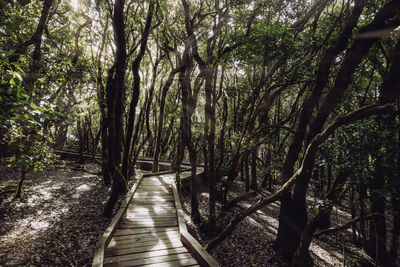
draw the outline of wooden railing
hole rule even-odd
[[[178,223],[180,234],[180,238],[182,242],[188,249],[201,266],[216,267],[220,266],[218,263],[201,245],[187,230],[187,227],[185,222],[182,208],[178,192],[174,183],[172,186],[175,204],[176,209],[177,211]]]
[[[106,249],[119,223],[126,211],[140,183],[144,177],[154,176],[172,173],[176,171],[163,171],[156,173],[150,173],[141,175],[137,182],[131,188],[121,205],[119,210],[102,236],[97,244],[95,253],[94,254],[92,266],[95,267],[103,267],[105,249]],[[187,230],[179,195],[177,190],[175,184],[171,184],[172,188],[176,210],[181,241],[188,249],[201,266],[207,266],[218,267],[219,265],[217,261],[212,257],[208,253],[201,245]],[[200,176],[204,175],[204,172],[200,172],[195,175]],[[185,172],[191,169],[183,169]],[[184,178],[188,180],[188,176]]]

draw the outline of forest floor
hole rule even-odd
[[[66,161],[61,161],[41,173],[29,174],[24,184],[24,189],[22,197],[18,199],[14,198],[18,180],[18,173],[6,167],[0,167],[0,266],[11,265],[84,266],[91,266],[92,258],[96,244],[111,221],[103,216],[103,209],[109,194],[108,188],[104,186],[101,176],[97,175],[98,170],[97,165],[92,163],[82,164]]]
[[[227,238],[219,245],[209,253],[223,266],[286,266],[283,261],[273,249],[273,244],[278,230],[279,202],[275,202],[247,217],[237,226],[232,235]],[[373,262],[371,258],[363,252],[362,248],[355,246],[352,242],[352,234],[351,229],[346,231],[323,235],[319,238],[314,238],[310,246],[311,256],[315,266],[362,266],[361,262]],[[200,230],[198,226],[193,223],[190,217],[190,193],[185,191],[181,194],[185,215],[185,219],[189,230],[203,246],[209,241],[211,237],[203,234]],[[332,214],[332,226],[338,225],[351,219],[351,215],[342,207],[335,207]],[[247,201],[242,202],[228,215],[226,219],[231,219],[242,210],[248,207],[262,197],[268,196],[270,194],[265,188],[261,194]],[[208,208],[208,193],[201,193],[199,200],[199,205],[200,213],[203,218],[207,218]],[[243,188],[245,188],[244,182],[240,181],[236,181],[231,191],[229,198],[231,199],[244,193]],[[308,206],[312,208],[313,199],[308,197]]]
[[[81,164],[69,161],[62,161],[41,173],[28,175],[24,185],[24,191],[21,199],[14,199],[19,174],[8,168],[0,166],[0,265],[90,266],[96,244],[111,220],[103,217],[103,209],[109,193],[103,182],[96,164],[91,163]],[[234,232],[210,253],[223,266],[283,266],[282,261],[272,248],[278,226],[279,203],[273,203],[247,218],[237,226]],[[311,255],[316,266],[359,266],[360,259],[369,259],[361,249],[351,243],[351,230],[314,239],[310,247]],[[185,218],[192,234],[204,245],[209,241],[211,237],[201,234],[199,228],[190,220],[190,195],[184,192],[182,196]],[[346,221],[351,217],[344,207],[336,208],[332,214],[333,226]],[[268,195],[269,191],[263,190],[261,195],[241,203],[227,218],[228,220],[261,197]],[[201,215],[206,218],[208,209],[208,193],[202,193],[199,198]],[[228,197],[232,198],[243,193],[243,182],[237,181]],[[312,207],[313,199],[309,198],[309,206]]]

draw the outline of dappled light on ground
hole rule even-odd
[[[272,247],[278,231],[278,221],[280,205],[279,200],[256,212],[252,215],[244,219],[236,228],[231,236],[226,239],[210,253],[215,258],[220,262],[222,266],[251,266],[252,263],[256,266],[281,266],[282,261]],[[358,259],[368,257],[364,252],[352,244],[350,238],[351,229],[342,233],[315,238],[311,244],[309,249],[314,262],[318,266],[343,266],[344,262],[348,266],[353,266]],[[199,231],[198,227],[192,223],[190,216],[190,195],[185,193],[183,197],[184,201],[185,219],[189,226],[199,237],[200,242],[205,245],[210,239]],[[352,216],[342,207],[334,207],[332,214],[332,226],[346,221]],[[226,222],[231,219],[239,212],[248,208],[261,197],[257,197],[240,203],[227,218]],[[208,193],[202,193],[199,198],[200,202],[200,213],[205,217],[208,210]],[[234,189],[229,197],[232,199],[243,193],[244,183],[236,180]],[[308,197],[307,200],[309,208],[313,206],[314,198]],[[260,196],[265,197],[271,194],[264,188]]]
[[[85,170],[86,165],[74,166],[74,170],[68,165],[57,165],[42,173],[28,175],[21,199],[13,199],[13,189],[7,186],[6,179],[0,181],[0,188],[6,188],[9,193],[4,199],[0,207],[0,244],[0,265],[4,264],[25,265],[29,264],[42,265],[55,265],[59,266],[88,264],[91,260],[92,251],[99,237],[103,232],[109,221],[103,217],[102,212],[105,199],[98,196],[107,196],[107,188],[103,186],[101,177],[91,174],[87,174]],[[96,166],[88,164],[89,167]]]

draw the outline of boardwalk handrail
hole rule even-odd
[[[60,156],[73,157],[80,157],[80,155],[79,151],[65,150],[61,150],[53,149],[54,153],[60,155]],[[153,158],[149,157],[140,157],[140,156],[137,158],[137,162],[145,161],[146,162],[154,162]],[[82,154],[84,158],[91,159],[93,158],[93,154],[85,152]],[[159,159],[159,163],[162,163],[171,165],[171,161],[167,160]],[[182,161],[181,165],[188,166],[192,166],[190,162],[186,160],[185,160],[183,161]],[[101,154],[95,153],[95,158],[98,160],[102,159],[101,158]],[[197,164],[198,167],[204,167],[204,164]]]
[[[210,255],[192,235],[187,231],[187,227],[185,222],[182,208],[178,192],[174,183],[171,186],[173,190],[174,199],[175,205],[177,211],[178,223],[180,234],[180,238],[182,242],[189,250],[194,258],[199,262],[201,266],[214,267],[218,267],[220,266],[216,260]]]
[[[140,183],[144,176],[145,175],[141,175],[136,183],[132,187],[124,200],[121,204],[119,210],[115,216],[97,244],[97,248],[94,254],[93,258],[92,267],[102,267],[104,259],[104,253],[105,249],[108,245],[122,217],[126,211]]]

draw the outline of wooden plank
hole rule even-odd
[[[179,260],[173,261],[171,261],[159,263],[142,265],[142,267],[168,267],[187,266],[191,266],[196,265],[198,264],[196,260],[193,258],[190,258],[186,259]]]
[[[146,178],[143,180],[146,182],[157,182],[166,183],[170,183],[174,182],[175,178],[175,174],[174,176],[167,176],[159,177],[161,176],[156,177],[152,177]]]
[[[162,188],[146,187],[142,187],[138,189],[142,192],[155,193],[172,194],[172,191],[170,191],[166,188]]]
[[[115,232],[115,236],[113,237],[126,236],[131,236],[138,235],[138,238],[145,237],[159,236],[163,236],[167,235],[168,236],[172,236],[179,233],[179,231],[175,225],[176,228],[169,229],[165,232],[166,227],[156,227],[151,229],[153,230],[149,231],[148,228],[143,227],[141,228],[119,229]]]
[[[106,249],[105,254],[107,256],[113,256],[131,254],[135,253],[139,253],[164,249],[176,248],[184,246],[181,244],[155,244],[157,245],[152,245],[139,247],[131,248],[127,248],[117,249],[119,248]]]
[[[145,208],[150,210],[161,209],[165,208],[166,206],[167,208],[170,207],[175,208],[175,204],[172,202],[158,203],[157,206],[153,203],[149,203],[145,202],[145,203],[138,201],[136,201],[135,204],[132,205],[127,209],[130,210],[137,208]]]
[[[142,191],[141,192],[140,194],[135,194],[134,198],[165,198],[172,197],[172,193],[168,193],[157,191],[151,191],[150,193]]]
[[[175,208],[175,207],[174,203],[168,202],[163,203],[159,203],[156,205],[153,204],[155,203],[141,203],[138,201],[136,201],[135,204],[131,205],[128,209],[128,210],[132,210],[136,208],[144,208],[150,210],[162,209],[165,207],[170,207]]]
[[[150,210],[141,209],[133,210],[128,210],[126,214],[126,216],[138,216],[136,217],[143,216],[155,216],[155,217],[159,216],[163,216],[176,217],[176,210],[173,209],[169,207],[164,208],[166,209],[158,209],[154,211]]]
[[[144,182],[140,188],[140,190],[147,191],[157,191],[161,192],[162,191],[170,193],[170,191],[168,191],[169,186],[171,185],[167,184],[163,185],[156,184],[158,185],[152,184],[145,184]]]
[[[172,193],[168,193],[157,191],[152,191],[149,193],[145,191],[141,191],[141,194],[135,194],[134,198],[168,198],[173,196]]]
[[[161,171],[157,173],[154,173],[144,174],[144,177],[155,176],[170,174],[175,174],[176,172],[176,170],[167,170],[165,171]],[[189,169],[187,168],[183,168],[182,166],[181,171],[185,171]],[[169,164],[170,167],[170,162],[168,161],[163,161],[164,163]],[[182,165],[185,165],[183,162]]]
[[[152,185],[169,185],[169,182],[165,181],[161,179],[156,179],[152,180],[148,179],[145,179],[141,182],[145,185],[149,184]]]
[[[157,228],[150,227],[148,228],[129,229],[117,229],[114,234],[114,236],[126,235],[139,234],[150,234],[164,232],[166,233],[172,231],[178,231],[178,227],[169,227],[161,228],[163,227]]]
[[[172,227],[178,226],[179,225],[175,222],[170,222],[172,223],[165,223],[147,224],[142,224],[144,225],[136,224],[125,224],[121,225],[118,229],[132,229],[147,228],[151,227],[155,228],[159,228]]]
[[[161,191],[162,190],[167,190],[170,185],[170,184],[165,183],[165,184],[150,182],[152,183],[147,182],[149,183],[143,183],[141,184],[141,188],[140,188],[141,190],[146,189],[146,190],[149,189],[156,189]]]
[[[174,184],[172,187],[175,200],[175,204],[177,209],[179,228],[181,235],[181,239],[183,243],[189,250],[194,257],[200,264],[202,266],[219,267],[218,262],[212,257],[208,253],[200,244],[196,239],[187,232],[187,228],[183,216],[183,212],[182,210],[178,192]]]
[[[159,256],[149,258],[132,260],[118,262],[118,264],[114,265],[114,266],[118,266],[122,267],[127,266],[139,266],[147,264],[151,264],[165,262],[177,260],[181,260],[191,258],[191,257],[190,253],[183,253],[179,254],[175,254],[171,255]],[[107,266],[113,266],[111,262],[110,264],[106,265]]]
[[[156,234],[150,234],[152,235],[146,234],[130,235],[114,236],[111,240],[109,244],[110,246],[111,242],[123,241],[128,241],[141,242],[159,240],[173,239],[180,238],[180,236],[179,232],[161,233],[163,232]]]
[[[111,241],[106,249],[107,253],[110,253],[107,251],[112,251],[117,250],[134,248],[145,247],[154,246],[165,245],[165,246],[169,245],[172,247],[179,247],[183,245],[180,239],[166,239],[162,240],[155,240],[136,242],[128,242],[127,240],[121,241],[117,241],[111,245]]]
[[[142,186],[145,187],[151,187],[163,189],[164,188],[168,188],[170,184],[168,183],[159,182],[155,181],[149,181],[145,182],[142,182]]]
[[[135,199],[135,203],[137,204],[137,207],[141,206],[151,208],[151,207],[156,208],[159,206],[161,207],[164,206],[174,207],[173,203],[173,199]]]
[[[161,222],[145,222],[141,223],[137,222],[132,223],[126,222],[128,223],[122,222],[121,223],[118,228],[120,229],[139,228],[159,227],[171,227],[176,226],[178,225],[177,221],[165,221]]]
[[[149,251],[141,253],[123,255],[119,256],[106,257],[104,260],[104,263],[107,264],[115,262],[129,261],[132,260],[150,258],[160,256],[169,255],[173,255],[183,253],[187,253],[187,249],[183,247],[179,247],[179,248],[166,249],[153,251]]]
[[[141,203],[144,202],[146,203],[151,202],[172,202],[173,200],[173,199],[172,195],[163,196],[159,195],[160,196],[157,196],[137,197],[136,196],[133,198],[135,202]]]
[[[117,240],[127,238],[145,238],[160,237],[158,238],[165,236],[173,236],[180,235],[178,229],[174,229],[176,230],[163,231],[157,232],[143,233],[125,234],[117,235],[113,236],[112,240]]]
[[[135,225],[139,226],[144,227],[146,226],[151,227],[155,225],[160,225],[174,223],[176,226],[178,222],[177,222],[176,218],[172,218],[160,219],[157,220],[149,218],[142,218],[144,219],[137,218],[131,219],[133,218],[125,218],[126,221],[122,221],[122,224],[125,225]]]
[[[168,189],[169,185],[169,183],[164,183],[153,181],[149,181],[145,183],[140,184],[142,188],[155,188],[164,189]]]
[[[174,220],[175,221],[177,220],[176,216],[172,215],[165,216],[153,215],[154,216],[148,215],[140,215],[142,216],[128,215],[130,216],[125,216],[123,217],[127,220],[134,221],[134,220],[142,222],[147,221],[153,222],[166,221],[170,221]]]
[[[132,247],[144,246],[149,245],[165,243],[171,242],[181,244],[180,236],[176,236],[166,236],[155,238],[154,237],[143,239],[137,241],[133,238],[129,238],[120,240],[116,240],[112,239],[109,244],[109,245],[106,249],[118,247],[118,248],[122,248],[124,246],[128,245]],[[128,236],[124,236],[122,237],[126,237]]]
[[[148,204],[150,203],[144,204],[146,203],[141,203],[127,209],[129,211],[143,211],[156,212],[165,210],[169,210],[176,211],[174,203],[166,202],[164,203],[159,203],[156,205],[152,204],[154,203]]]
[[[133,218],[124,217],[121,221],[122,223],[127,224],[138,224],[143,225],[149,223],[156,223],[169,222],[174,221],[172,222],[177,222],[177,221],[176,217],[169,217],[159,218],[153,217],[155,218],[148,217],[142,216],[144,217],[131,217]]]
[[[184,216],[180,200],[178,192],[175,185],[172,185],[171,187],[173,191],[174,201],[176,209],[178,220],[179,229],[181,233],[183,232],[187,232],[186,221],[185,223]]]
[[[212,257],[208,253],[200,244],[196,239],[187,232],[181,232],[181,240],[183,243],[189,250],[193,256],[197,259],[201,266],[208,266],[212,267],[216,266],[220,266],[216,260]]]
[[[171,199],[173,197],[172,193],[170,194],[165,193],[161,194],[158,194],[158,191],[157,194],[138,195],[136,196],[135,194],[135,199],[156,199],[160,198],[167,199]]]
[[[172,217],[176,218],[176,212],[172,210],[168,210],[164,211],[153,212],[135,211],[128,211],[124,217],[129,218],[138,218],[145,217],[143,218],[150,217],[160,218],[163,217]]]
[[[145,187],[150,187],[160,189],[158,190],[166,189],[171,185],[168,183],[152,182],[148,181],[150,182],[146,182],[142,183],[142,187],[145,189],[147,188]]]
[[[122,216],[126,211],[133,196],[138,188],[138,186],[141,182],[143,178],[143,176],[141,176],[135,184],[134,184],[129,192],[126,197],[121,204],[120,208],[116,215],[114,217],[109,226],[103,234],[103,235],[99,242],[100,242],[94,254],[93,263],[92,261],[92,266],[100,267],[103,266],[104,252],[104,250],[107,246],[113,234],[116,230],[119,223],[122,217]]]
[[[172,222],[177,223],[177,219],[175,218],[163,218],[159,219],[147,218],[140,218],[134,217],[136,218],[124,218],[120,221],[124,224],[129,224],[148,225],[157,224],[168,223]]]
[[[153,190],[157,190],[167,192],[171,192],[171,191],[168,187],[162,186],[158,186],[150,185],[140,184],[139,187],[139,189],[145,189],[150,191]]]
[[[154,218],[158,219],[167,218],[177,218],[176,215],[176,213],[171,211],[162,213],[146,212],[140,212],[130,211],[128,214],[128,211],[124,217],[129,219],[130,218],[140,218],[138,219],[146,218]]]
[[[147,216],[145,215],[152,216],[156,216],[154,217],[161,216],[172,216],[176,217],[176,210],[175,210],[171,208],[164,209],[160,207],[155,210],[151,209],[137,207],[136,209],[131,209],[127,211],[126,215],[134,215],[141,216],[139,215]]]
[[[155,176],[147,177],[146,176],[146,180],[151,179],[167,178],[175,178],[176,176],[175,171],[174,173],[166,174],[160,174]]]
[[[179,236],[175,237],[166,237],[154,239],[135,241],[131,239],[119,240],[116,241],[112,240],[108,243],[108,247],[105,249],[110,249],[119,248],[117,249],[126,248],[130,248],[147,246],[159,244],[165,244],[172,243],[180,245],[182,242]]]
[[[155,194],[159,193],[166,194],[172,194],[172,191],[167,188],[164,187],[166,186],[157,187],[159,186],[149,186],[142,185],[142,186],[138,188],[141,190],[137,193],[142,194],[151,194],[151,193]],[[166,189],[168,190],[165,190]]]
[[[103,265],[104,258],[105,244],[105,240],[106,238],[102,237],[104,238],[101,238],[98,244],[99,247],[96,250],[93,257],[92,267],[102,267]]]

